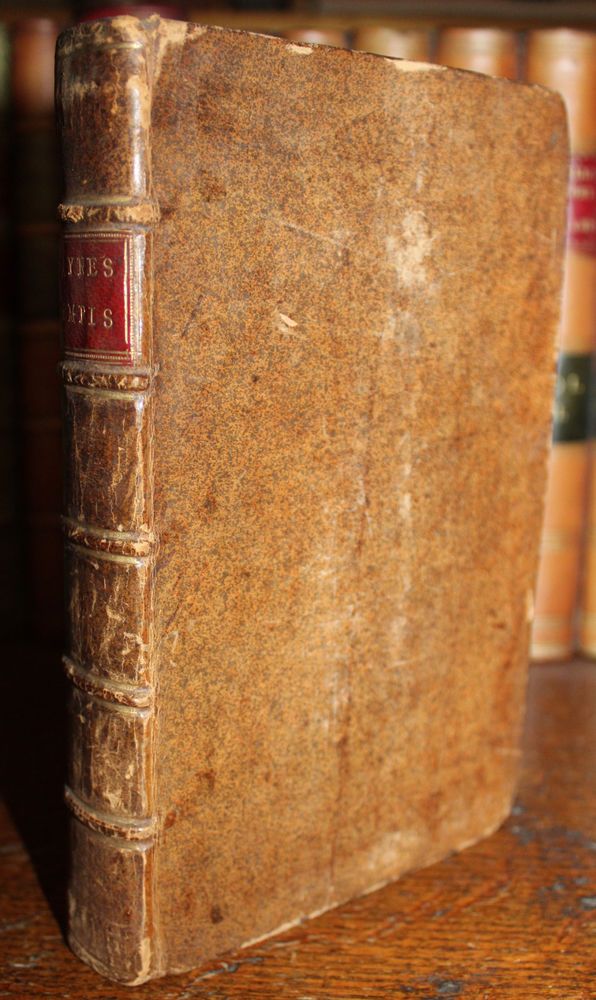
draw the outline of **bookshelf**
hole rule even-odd
[[[203,23],[250,30],[281,33],[289,29],[315,25],[321,29],[332,28],[349,31],[366,24],[404,27],[423,24],[433,28],[448,24],[483,25],[492,24],[524,30],[540,26],[561,26],[587,28],[596,27],[596,4],[591,0],[481,0],[476,2],[452,0],[370,0],[310,0],[296,0],[283,5],[249,4],[188,3],[180,5],[187,11],[189,19]],[[50,16],[66,23],[71,17],[75,4],[57,3],[52,0],[24,0],[20,4],[10,0],[1,0],[0,5],[0,20],[10,23],[24,16]],[[116,1],[104,6],[117,6]]]

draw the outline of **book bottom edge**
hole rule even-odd
[[[464,837],[447,847],[442,844],[435,854],[431,853],[421,862],[413,865],[408,863],[374,884],[332,900],[327,904],[299,915],[265,932],[211,956],[196,956],[186,962],[167,964],[161,968],[153,969],[134,979],[118,977],[100,961],[91,956],[73,936],[69,936],[69,942],[74,952],[97,972],[106,978],[130,986],[136,986],[148,981],[167,976],[199,971],[204,968],[209,973],[209,965],[229,961],[233,964],[234,958],[238,953],[284,933],[301,924],[308,922],[353,900],[367,896],[386,887],[406,875],[429,867],[452,855],[478,844],[497,831],[510,815],[515,792],[513,788],[505,806],[500,809],[495,819],[482,828],[478,833]]]

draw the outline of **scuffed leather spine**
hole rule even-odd
[[[122,17],[72,28],[59,41],[57,59],[57,102],[63,150],[65,199],[59,210],[65,227],[61,269],[64,346],[61,370],[64,390],[65,474],[65,538],[67,573],[68,650],[64,660],[71,687],[70,763],[66,799],[72,815],[72,862],[69,892],[69,938],[73,951],[105,976],[134,985],[152,977],[158,968],[154,903],[155,806],[153,756],[155,687],[151,614],[156,541],[153,530],[152,481],[153,370],[151,352],[151,228],[159,214],[151,195],[150,135],[153,22]]]

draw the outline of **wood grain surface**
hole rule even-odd
[[[531,671],[522,781],[514,813],[502,829],[481,844],[279,936],[178,977],[169,977],[132,990],[104,981],[79,962],[64,944],[65,818],[61,800],[64,725],[57,656],[20,648],[5,650],[1,698],[5,746],[2,765],[6,803],[0,826],[0,997],[111,1000],[134,996],[175,1000],[245,998],[249,1000],[364,1000],[368,998],[420,1000],[588,1000],[595,996],[596,826],[594,783],[596,756],[596,665],[586,664],[536,666]]]

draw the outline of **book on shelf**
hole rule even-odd
[[[517,32],[497,27],[459,27],[445,27],[440,31],[435,59],[439,63],[448,66],[516,80],[519,76],[520,37]]]
[[[402,24],[406,22],[464,25],[507,26],[515,25],[522,29],[546,25],[553,26],[567,25],[571,27],[592,28],[596,18],[593,0],[318,0],[317,9],[320,17],[328,18],[381,19]]]
[[[432,45],[432,33],[427,27],[411,26],[399,28],[374,24],[360,26],[353,31],[352,38],[352,48],[395,58],[402,58],[419,61],[430,61]]]
[[[283,37],[290,41],[314,44],[322,44],[337,47],[347,47],[348,39],[346,32],[339,28],[315,26],[293,26],[283,31]]]
[[[145,18],[155,14],[170,19],[184,19],[186,4],[181,4],[167,0],[161,3],[144,2],[140,0],[136,2],[129,0],[78,0],[74,11],[75,15],[74,19],[76,23],[88,20],[96,20],[108,17],[130,15],[139,18]]]
[[[539,661],[572,656],[577,644],[577,618],[584,539],[590,456],[588,409],[590,370],[596,332],[596,33],[559,29],[546,29],[530,33],[527,40],[526,79],[560,91],[565,101],[569,122],[571,153],[569,188],[568,231],[553,433],[540,564],[536,593],[536,612],[532,635],[532,656]],[[596,586],[589,583],[584,601],[591,602]],[[584,630],[590,620],[588,611],[584,616]]]
[[[54,61],[56,40],[61,27],[54,18],[23,17],[12,25],[11,82],[12,127],[12,208],[14,232],[15,302],[20,428],[20,473],[24,530],[26,614],[27,629],[39,639],[59,641],[63,640],[63,560],[60,518],[62,502],[61,473],[60,394],[56,372],[60,357],[58,285],[56,278],[59,247],[59,225],[55,210],[61,186],[54,107]]]
[[[588,506],[578,636],[579,650],[590,657],[596,657],[596,32],[581,35],[582,57],[576,60],[585,79],[583,95],[584,110],[577,127],[577,155],[572,163],[571,184],[572,237],[577,254],[581,254],[584,274],[585,298],[577,304],[585,314],[586,324],[591,323],[592,356],[588,385]]]
[[[186,968],[312,915],[471,844],[495,829],[508,813],[516,782],[529,634],[547,456],[564,229],[567,140],[562,101],[547,91],[434,66],[157,18],[117,18],[78,26],[62,35],[58,48],[58,110],[65,168],[63,282],[66,540],[69,635],[65,664],[71,682],[71,747],[67,799],[73,814],[69,941],[81,957],[110,978],[134,983]]]
[[[11,220],[11,203],[10,164],[12,148],[10,118],[10,34],[6,25],[0,23],[0,256],[2,279],[0,286],[0,542],[2,554],[0,565],[0,636],[4,639],[13,638],[23,630],[23,537],[20,498],[18,488],[18,410],[17,373],[14,314],[14,243]]]
[[[578,648],[581,653],[591,658],[596,658],[596,380],[595,359],[593,354],[589,385],[590,389],[589,394],[589,460],[588,505],[586,525],[584,561],[582,580],[578,640]],[[592,174],[594,179],[591,186],[596,197],[596,165]]]

